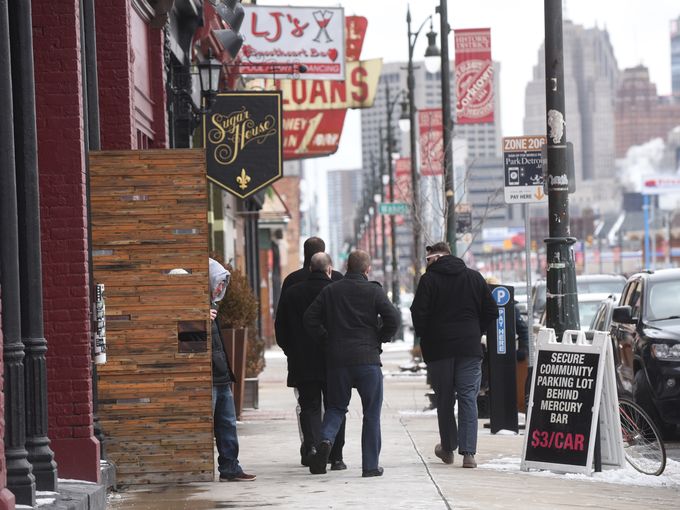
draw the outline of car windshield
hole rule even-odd
[[[680,314],[680,303],[677,298],[680,294],[680,280],[674,281],[666,281],[656,282],[652,284],[649,291],[648,304],[645,317],[649,320],[662,320],[670,318],[677,318]]]
[[[579,317],[581,326],[581,330],[588,330],[597,311],[601,302],[602,301],[579,301],[578,305],[579,309]]]
[[[610,281],[595,281],[577,282],[578,294],[587,293],[620,294],[625,284],[625,280],[620,281],[614,279]]]

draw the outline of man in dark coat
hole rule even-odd
[[[231,387],[235,379],[225,352],[217,318],[217,303],[222,300],[226,292],[230,274],[223,266],[213,259],[209,259],[209,274],[211,302],[212,372],[213,385],[212,389],[214,421],[214,432],[218,455],[218,468],[220,475],[220,481],[255,481],[256,475],[245,473],[241,467],[238,460],[239,448],[236,426],[236,414],[233,393]]]
[[[453,451],[457,446],[463,458],[463,467],[472,468],[477,467],[475,459],[478,427],[477,401],[480,385],[482,356],[481,335],[498,316],[498,308],[484,279],[478,271],[468,268],[462,259],[452,256],[448,245],[442,242],[426,248],[427,269],[418,285],[411,308],[415,334],[421,338],[422,353],[436,397],[440,442],[435,448],[435,455],[447,464],[453,463]],[[454,417],[454,401],[458,397],[458,428]]]
[[[317,253],[321,253],[325,252],[325,243],[320,237],[310,237],[305,242],[303,246],[304,256],[304,260],[302,268],[291,273],[284,279],[281,289],[281,297],[287,288],[308,278],[310,273],[310,265],[312,256]],[[343,278],[343,276],[339,271],[332,270],[331,281],[337,281]]]
[[[322,344],[314,340],[303,328],[303,315],[309,306],[323,289],[332,283],[330,276],[332,271],[331,258],[322,252],[312,255],[310,263],[310,273],[307,279],[289,287],[280,300],[275,323],[276,341],[286,355],[288,363],[288,373],[287,386],[297,388],[297,397],[300,410],[300,424],[303,436],[303,463],[308,465],[308,458],[314,452],[314,447],[321,439],[321,407],[323,395],[324,407],[327,407],[325,355]],[[346,466],[343,461],[342,450],[344,443],[345,421],[343,420],[330,454],[331,470],[344,470]]]
[[[304,314],[304,326],[312,337],[325,344],[326,354],[328,407],[324,416],[321,435],[322,439],[310,461],[310,471],[313,475],[326,473],[326,466],[333,443],[345,415],[350,401],[352,387],[356,388],[362,401],[363,413],[362,438],[362,473],[364,477],[381,476],[384,470],[378,464],[381,445],[380,417],[383,394],[383,379],[380,360],[381,342],[389,342],[399,327],[400,314],[390,302],[381,286],[368,280],[367,276],[370,270],[370,256],[366,252],[358,250],[350,254],[348,260],[348,272],[342,280],[324,288]]]

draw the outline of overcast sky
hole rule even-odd
[[[521,135],[524,110],[524,94],[526,83],[531,79],[533,66],[537,63],[538,52],[544,36],[542,0],[468,0],[448,2],[449,23],[453,29],[490,27],[492,39],[492,58],[501,62],[501,105],[503,136]],[[649,68],[651,77],[661,94],[669,94],[671,90],[670,65],[670,20],[680,16],[680,0],[563,0],[565,17],[587,27],[607,27],[620,70],[642,63]],[[361,59],[381,57],[386,62],[407,60],[406,10],[408,2],[404,0],[345,0],[341,2],[320,0],[260,0],[260,5],[277,5],[344,6],[346,15],[362,15],[368,18],[368,28]],[[347,117],[339,151],[332,157],[309,160],[308,168],[319,170],[357,168],[361,165],[359,110],[353,110]],[[414,0],[410,2],[414,29],[433,11],[440,0]],[[421,33],[415,52],[416,58],[421,58],[426,48],[426,38]],[[453,36],[449,38],[450,53],[453,60]],[[439,16],[435,20],[435,29],[438,33]]]

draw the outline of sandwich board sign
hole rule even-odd
[[[597,427],[599,422],[602,466],[622,468],[625,461],[619,416],[611,341],[608,333],[596,331],[591,342],[582,331],[565,331],[561,343],[556,340],[554,329],[542,328],[539,333],[537,341],[537,359],[532,378],[530,398],[521,467],[525,471],[531,468],[592,475]]]

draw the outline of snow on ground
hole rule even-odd
[[[563,477],[568,479],[595,482],[600,482],[624,485],[632,485],[650,487],[680,487],[680,462],[668,460],[663,474],[659,476],[651,476],[640,473],[627,463],[623,469],[607,469],[599,473],[593,473],[593,477],[582,474],[564,474],[538,470],[531,470],[523,473],[520,469],[521,457],[500,457],[489,462],[480,464],[479,468],[498,471],[513,472],[523,475],[557,478]]]

